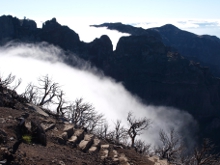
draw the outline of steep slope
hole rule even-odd
[[[212,76],[207,68],[204,68],[197,64],[188,60],[176,53],[170,52],[168,48],[159,40],[144,36],[130,36],[128,37],[122,37],[119,42],[112,58],[109,62],[110,68],[104,68],[105,72],[119,81],[124,82],[125,87],[142,98],[148,103],[158,105],[174,106],[187,111],[194,115],[195,117],[219,114],[220,105],[218,100],[220,100],[219,94],[219,85],[220,81]]]
[[[12,165],[25,165],[34,164],[38,165],[47,164],[72,165],[72,164],[83,165],[108,165],[112,164],[119,165],[129,164],[142,165],[149,165],[160,164],[160,162],[165,162],[152,157],[148,158],[139,154],[133,149],[123,146],[110,143],[104,139],[100,139],[95,135],[81,128],[77,128],[72,124],[65,122],[58,116],[49,111],[35,105],[26,102],[26,100],[15,92],[8,89],[0,85],[0,160],[0,164],[5,165],[9,164]]]

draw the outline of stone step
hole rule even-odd
[[[101,158],[102,159],[104,159],[108,157],[109,153],[109,146],[110,148],[109,144],[104,144],[102,145],[101,146],[100,152]]]
[[[86,134],[84,137],[84,138],[79,144],[78,148],[84,152],[85,152],[91,147],[93,143],[94,135],[92,134]]]
[[[101,142],[100,139],[96,138],[94,138],[93,141],[93,143],[89,150],[89,153],[91,153],[99,151]]]
[[[101,149],[101,154],[100,152],[101,156],[101,159],[104,159],[108,157],[109,151],[108,149]]]
[[[119,153],[115,150],[113,150],[113,161],[119,161],[118,154]]]
[[[148,160],[152,162],[152,164],[157,165],[167,165],[170,164],[166,161],[168,160],[163,159],[165,160],[160,160],[158,156],[151,156],[153,157],[149,157]]]
[[[64,127],[63,132],[67,132],[69,138],[74,134],[75,128],[74,130],[74,125],[72,124],[65,124]]]
[[[126,157],[124,153],[121,153],[118,159],[119,159],[120,165],[130,165],[128,162],[128,158]]]
[[[74,147],[84,139],[84,130],[82,129],[78,129],[76,130],[75,130],[74,134],[68,139],[68,143]]]
[[[90,141],[82,140],[79,144],[78,148],[82,151],[85,152],[90,148],[92,144],[92,140]]]

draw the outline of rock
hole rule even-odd
[[[33,104],[27,103],[27,104],[29,107],[31,109],[42,115],[46,117],[48,117],[50,116],[39,107]]]
[[[65,132],[61,134],[60,137],[66,141],[68,140],[68,136],[67,132]]]
[[[65,141],[62,137],[58,137],[58,143],[61,144],[66,144],[66,139]]]
[[[109,144],[104,144],[106,145],[101,145],[101,149],[109,149]]]
[[[73,135],[74,136],[70,136],[72,137],[68,140],[69,143],[75,146],[76,145],[78,141],[78,137]]]
[[[80,141],[84,138],[84,130],[82,129],[78,129],[74,132],[74,136],[77,136],[77,140]]]
[[[45,123],[41,123],[41,127],[43,128],[45,132],[54,128],[55,128],[55,124],[54,123],[50,124]]]
[[[41,144],[46,146],[47,145],[47,141],[45,132],[44,130],[38,122],[32,121],[31,122],[31,129],[33,138],[37,141],[41,143]]]
[[[114,158],[118,157],[118,152],[115,150],[113,150],[113,156]]]
[[[21,117],[23,117],[25,119],[29,117],[29,113],[25,113],[27,112],[23,113],[22,112]]]
[[[98,148],[94,146],[93,146],[89,149],[89,153],[93,153],[98,151]]]
[[[65,165],[65,163],[63,161],[59,161],[59,165]]]
[[[10,141],[16,140],[13,138],[15,137],[10,137],[10,139],[9,137]]]
[[[67,132],[69,138],[70,137],[73,135],[74,131],[74,125],[72,124],[65,124],[64,127],[63,131],[66,132]]]
[[[7,133],[2,129],[0,129],[0,144],[8,142],[7,141]]]
[[[153,157],[149,157],[148,160],[150,160],[152,162],[158,162],[159,161],[159,157],[157,156],[151,156]]]
[[[105,150],[102,150],[101,155],[101,159],[104,159],[108,157],[108,155],[109,151],[107,149],[103,149]]]
[[[79,143],[79,146],[78,146],[80,150],[82,150],[84,152],[88,150],[91,146],[92,144],[92,140],[89,141],[83,140]]]
[[[95,146],[99,148],[100,146],[100,142],[101,142],[98,138],[94,138],[93,141],[93,146]]]
[[[29,122],[25,121],[25,124],[24,124],[26,128],[28,131],[29,132],[31,132],[31,122]]]
[[[0,123],[2,124],[6,122],[7,121],[3,118],[0,118]]]
[[[119,158],[118,158],[121,164],[127,165],[131,165],[128,163],[128,160],[126,156],[124,155],[126,154],[121,153],[123,154],[120,154]]]
[[[84,136],[84,140],[87,141],[92,141],[94,138],[94,134],[87,134]]]
[[[7,160],[6,159],[1,161],[0,160],[0,165],[6,165],[7,164]]]

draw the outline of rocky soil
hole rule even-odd
[[[80,165],[111,165],[130,165],[166,165],[166,160],[159,160],[156,156],[151,157],[142,155],[131,148],[120,145],[115,145],[114,143],[110,143],[104,139],[100,139],[95,135],[88,132],[84,129],[77,128],[73,125],[56,115],[33,104],[28,104],[15,92],[0,86],[0,98],[1,102],[0,109],[0,164],[4,165],[8,164],[17,165],[46,165],[50,164],[65,165],[75,164]]]

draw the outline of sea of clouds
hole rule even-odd
[[[145,141],[154,145],[158,144],[159,136],[158,132],[162,129],[168,132],[172,127],[183,136],[186,138],[188,142],[193,143],[193,138],[196,127],[196,123],[191,115],[186,112],[171,107],[144,105],[138,97],[133,95],[128,91],[124,87],[122,84],[109,77],[104,76],[103,73],[95,68],[89,67],[89,64],[79,59],[78,61],[81,65],[85,65],[84,69],[80,69],[69,66],[64,63],[65,54],[62,50],[52,45],[46,43],[32,44],[18,43],[20,44],[10,43],[0,48],[0,73],[2,77],[6,77],[10,72],[17,77],[22,79],[22,85],[16,90],[19,94],[23,93],[26,87],[29,82],[37,83],[37,78],[38,78],[47,74],[56,82],[60,84],[62,89],[65,93],[66,100],[73,101],[77,98],[83,97],[84,101],[92,104],[98,112],[103,113],[110,125],[113,125],[116,120],[118,119],[122,120],[122,123],[126,128],[127,124],[126,118],[129,111],[132,111],[137,118],[145,117],[152,120],[152,126],[140,137]]]

